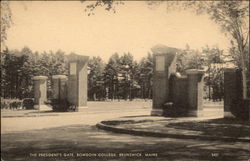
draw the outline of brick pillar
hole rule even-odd
[[[38,110],[41,110],[42,109],[42,105],[44,105],[46,100],[47,100],[47,77],[45,76],[35,76],[33,77],[34,85],[34,108]]]
[[[55,99],[63,100],[67,98],[67,76],[63,75],[53,75],[52,78],[52,98]]]
[[[193,116],[198,117],[203,115],[203,88],[204,84],[203,81],[204,75],[204,71],[195,69],[190,69],[186,71],[188,79],[188,88],[187,86],[188,92],[188,116]]]
[[[241,87],[238,87],[238,83],[237,83],[239,79],[238,72],[236,68],[225,68],[224,71],[224,118],[227,118],[234,117],[231,112],[230,109],[230,107],[234,101],[240,100],[239,91]]]
[[[74,54],[70,54],[69,57],[69,74],[68,81],[67,100],[72,104],[76,105],[77,109],[75,110],[78,111],[80,106],[81,107],[86,108],[87,106],[87,68],[88,56],[83,56]]]

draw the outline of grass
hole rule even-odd
[[[170,123],[165,126],[168,127],[172,127],[176,129],[182,129],[196,131],[202,131],[204,135],[219,136],[232,137],[236,138],[243,137],[250,137],[250,126],[249,122],[245,121],[238,120],[234,119],[228,119],[222,118],[220,119],[215,119],[203,121],[194,121],[184,122]]]

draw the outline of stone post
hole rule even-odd
[[[52,78],[52,97],[53,99],[57,99],[62,100],[67,99],[67,76],[63,75],[53,75]]]
[[[240,88],[242,87],[238,87],[238,83],[239,77],[237,73],[237,69],[235,68],[225,68],[224,71],[224,118],[227,118],[234,117],[230,110],[230,107],[234,101],[239,101],[241,95],[239,94],[240,92]]]
[[[169,102],[170,101],[169,92],[170,88],[169,87],[169,80],[171,73],[175,73],[176,71],[176,54],[178,50],[174,48],[170,48],[162,45],[158,45],[152,48],[153,56],[154,67],[153,78],[153,105],[151,113],[151,115],[156,116],[162,116],[164,112],[163,108],[165,103]]]
[[[193,116],[198,117],[203,115],[203,88],[204,84],[203,82],[204,74],[204,70],[190,69],[186,71],[188,79],[188,88],[187,86],[188,92],[188,116]]]
[[[45,102],[47,99],[47,77],[45,76],[35,76],[33,77],[34,85],[34,108],[38,110],[40,110],[44,107],[42,107],[45,103]]]
[[[89,57],[87,56],[83,56],[74,54],[70,54],[72,55],[69,55],[69,73],[68,82],[67,99],[70,103],[75,105],[76,107],[76,111],[79,111],[79,107],[87,107],[87,64]]]

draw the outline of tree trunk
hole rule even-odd
[[[242,70],[242,78],[243,92],[243,99],[247,99],[247,83],[246,70]]]
[[[241,63],[242,73],[242,82],[243,92],[242,90],[243,94],[243,99],[247,99],[247,79],[246,75],[247,69],[245,62],[244,51],[243,45],[240,41],[239,39],[238,44],[238,46],[239,50]]]

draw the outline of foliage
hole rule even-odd
[[[205,56],[202,55],[202,53],[196,50],[192,50],[187,44],[185,51],[184,49],[183,51],[178,53],[177,58],[177,72],[179,72],[183,74],[185,74],[185,71],[188,69],[203,69],[205,64]]]
[[[33,97],[33,87],[32,89],[33,84],[32,77],[38,75],[44,75],[49,77],[48,86],[49,90],[51,87],[51,80],[52,75],[59,74],[63,74],[67,73],[66,60],[63,52],[59,51],[55,53],[50,52],[49,54],[45,53],[39,54],[36,52],[32,52],[28,47],[24,47],[21,51],[15,50],[9,50],[7,49],[2,52],[1,69],[2,74],[1,77],[1,96],[5,98],[18,98],[20,99],[25,98],[29,98]]]
[[[204,79],[206,87],[208,87],[208,98],[211,99],[211,97],[214,101],[216,100],[220,100],[223,98],[224,94],[224,90],[223,69],[223,64],[224,62],[222,56],[223,58],[223,50],[221,50],[217,47],[209,48],[211,47],[207,46],[201,51],[206,55],[205,65],[206,63],[207,68]]]
[[[187,116],[188,111],[187,110],[187,109],[180,106],[178,106],[174,105],[171,101],[171,103],[169,103],[164,104],[163,108],[164,106],[163,116],[168,117],[183,117]]]
[[[22,101],[18,99],[7,99],[1,98],[1,109],[18,109],[22,107]]]
[[[89,73],[88,78],[88,98],[91,100],[101,100],[109,98],[112,99],[131,99],[140,97],[145,98],[152,98],[152,85],[153,63],[153,59],[151,54],[147,54],[149,56],[139,63],[134,60],[132,54],[128,52],[120,56],[117,52],[111,56],[107,64],[104,63],[100,57],[95,57],[91,58],[88,64]],[[52,75],[61,74],[68,74],[67,58],[62,50],[54,53],[52,51],[40,53],[31,51],[28,47],[24,47],[21,51],[17,50],[5,50],[1,53],[3,57],[1,64],[2,73],[1,86],[1,96],[5,98],[18,98],[20,99],[33,97],[33,85],[32,76],[43,75],[48,77],[47,86],[47,94],[50,99],[51,91],[51,81]]]
[[[111,12],[116,13],[116,6],[121,5],[125,4],[124,3],[123,1],[105,0],[98,0],[93,3],[91,3],[86,5],[85,12],[89,13],[88,14],[88,16],[93,15],[94,15],[94,10],[99,7],[101,7],[105,9],[107,11],[113,11]],[[82,0],[80,1],[86,3],[86,0]]]
[[[142,59],[139,65],[139,74],[138,79],[139,77],[138,83],[140,84],[141,88],[141,98],[152,98],[152,93],[153,71],[153,57],[151,53],[148,53],[147,57]]]
[[[135,61],[131,53],[127,52],[120,56],[118,53],[114,53],[110,58],[106,65],[100,57],[92,57],[88,63],[88,100],[95,100],[118,99],[130,99],[139,98],[150,99],[152,98],[153,70],[153,57],[150,52],[146,57],[142,58],[139,62]],[[44,75],[49,78],[47,82],[48,95],[49,99],[51,95],[51,83],[52,75],[61,74],[67,75],[68,71],[67,67],[68,60],[63,51],[51,52],[44,52],[40,54],[32,51],[29,48],[25,47],[20,51],[16,50],[4,50],[2,54],[4,59],[1,64],[2,73],[1,92],[1,96],[5,98],[18,98],[20,99],[33,97],[33,85],[32,76]],[[215,59],[211,56],[216,50],[213,49],[204,55],[197,51],[190,49],[188,46],[187,49],[177,57],[177,70],[184,73],[185,69],[196,68],[200,69],[205,67],[203,65],[209,65],[208,61],[217,62],[217,59]],[[210,84],[211,88],[217,88],[213,86],[221,83],[219,80],[220,76],[218,71],[214,70],[214,74],[213,79]],[[206,59],[206,56],[211,57]]]
[[[212,20],[218,24],[223,32],[228,35],[232,45],[230,50],[231,56],[234,60],[238,66],[238,67],[242,69],[243,98],[247,98],[247,90],[250,89],[248,83],[249,81],[247,77],[249,73],[250,64],[249,49],[249,1],[225,1],[227,0],[219,1],[198,1],[192,0],[188,1],[146,1],[150,9],[156,6],[165,4],[166,11],[169,12],[175,10],[190,10],[197,14],[208,14]],[[108,5],[108,11],[115,8],[116,1],[110,0],[106,1],[100,0],[93,4],[87,6],[87,11],[89,7],[92,12],[97,6]]]
[[[70,103],[66,100],[65,99],[61,100],[57,99],[51,99],[49,103],[52,107],[53,111],[58,112],[75,112],[77,108],[76,107],[76,106]]]
[[[97,98],[100,99],[105,97],[105,90],[103,74],[104,70],[104,63],[100,57],[93,57],[93,58],[89,60],[88,65],[89,70],[88,79],[88,95],[91,100],[96,100]]]
[[[183,9],[190,9],[194,11],[199,14],[207,13],[213,21],[220,25],[221,29],[225,34],[229,36],[232,45],[230,52],[236,63],[242,70],[243,99],[247,97],[247,82],[247,71],[249,71],[250,62],[249,61],[249,45],[248,47],[249,39],[249,1],[187,1],[181,3],[167,2],[167,10],[171,10],[172,7],[176,5]]]
[[[108,97],[112,99],[118,98],[117,97],[117,91],[118,79],[118,75],[120,60],[119,60],[120,58],[118,54],[119,53],[114,53],[110,58],[106,66],[105,65],[104,73],[104,77],[105,85],[108,89]]]
[[[34,109],[34,100],[31,98],[25,98],[24,100],[23,98],[22,104],[23,108],[28,109]]]
[[[234,100],[230,106],[231,107],[230,110],[232,113],[237,119],[246,120],[246,121],[249,120],[249,112],[250,100],[237,99],[239,100]]]
[[[9,2],[7,1],[1,1],[1,34],[0,32],[1,38],[1,45],[6,46],[5,43],[5,42],[7,39],[7,33],[8,27],[9,29],[12,23],[12,13],[9,6]]]

